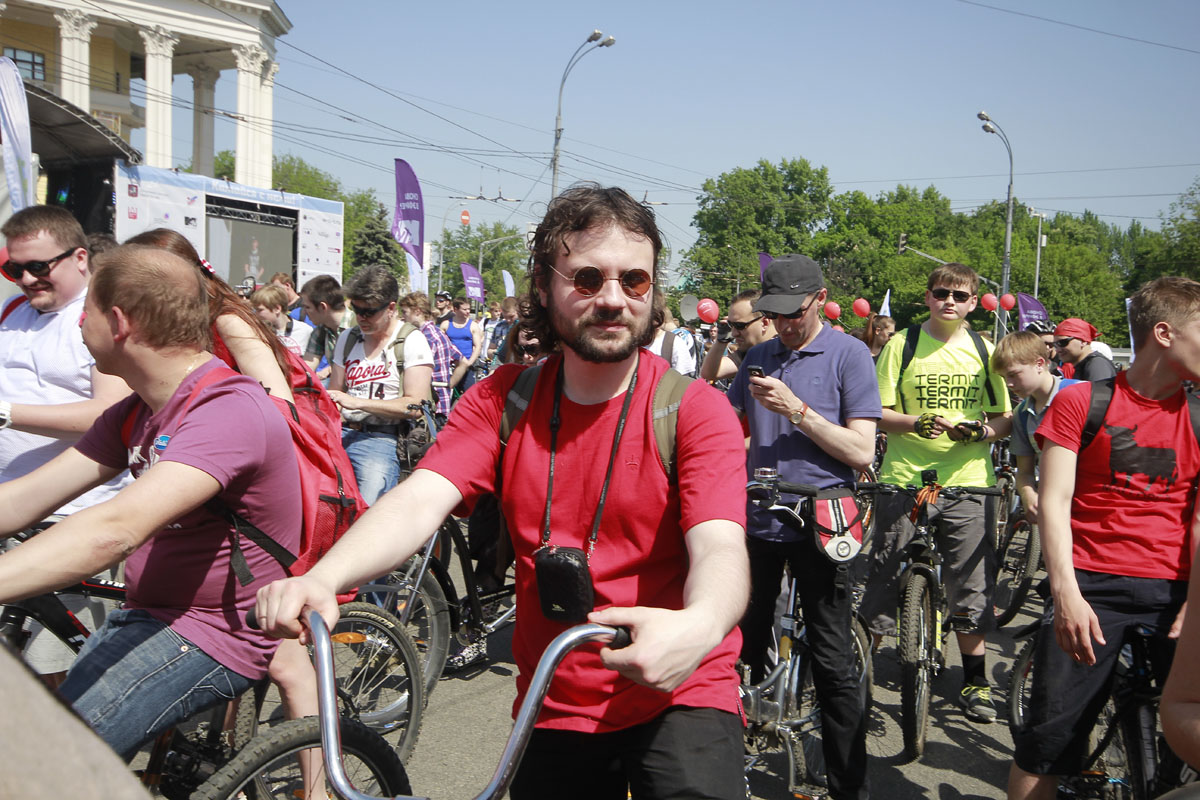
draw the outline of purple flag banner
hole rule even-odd
[[[465,287],[466,298],[478,301],[481,304],[485,302],[485,292],[482,278],[477,268],[468,263],[462,262],[460,266]]]
[[[760,279],[765,275],[765,271],[768,265],[772,262],[773,258],[769,253],[759,252],[760,270]]]
[[[1042,304],[1032,295],[1022,292],[1017,292],[1018,326],[1020,330],[1024,330],[1029,324],[1035,321],[1049,321],[1048,313]]]
[[[402,159],[395,159],[396,204],[391,233],[393,237],[417,263],[423,265],[424,224],[424,212],[422,195],[419,182],[411,166]]]

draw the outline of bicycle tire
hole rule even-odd
[[[1015,477],[1010,471],[1002,471],[997,475],[996,488],[1001,493],[995,499],[995,511],[991,535],[993,548],[998,553],[1009,526],[1009,520],[1015,505]]]
[[[938,635],[934,628],[932,597],[927,576],[919,572],[911,572],[905,587],[900,608],[899,646],[901,665],[901,723],[905,753],[910,762],[919,759],[923,753],[928,725],[932,675],[933,643]]]
[[[1021,609],[1027,597],[1041,558],[1040,536],[1027,520],[1021,519],[1013,522],[1005,533],[998,551],[998,568],[993,608],[996,626],[1001,627],[1014,619]]]
[[[872,638],[860,619],[856,615],[852,620],[852,632],[854,637],[855,659],[855,667],[860,680],[861,689],[864,708],[869,708],[872,696],[873,678]]]
[[[303,788],[297,753],[321,745],[319,721],[315,716],[288,721],[265,731],[246,746],[197,790],[191,800],[237,800],[241,798],[292,800],[294,790]],[[360,722],[346,718],[340,718],[340,733],[347,775],[358,790],[381,796],[409,795],[411,789],[403,764],[388,742]]]
[[[347,695],[357,713],[357,719],[376,731],[387,736],[402,761],[407,760],[419,736],[424,706],[424,677],[419,656],[406,631],[396,618],[373,604],[353,602],[339,607],[339,621],[332,628],[334,664],[339,690]]]
[[[416,592],[412,592],[408,576],[409,570],[421,556],[414,556],[405,567],[389,574],[381,582],[395,587],[386,591],[387,600],[382,608],[399,618],[404,602],[412,602],[412,610],[405,628],[418,652],[424,678],[424,696],[426,703],[442,674],[448,656],[452,634],[451,612],[442,585],[431,569],[426,569]]]
[[[1036,634],[1025,642],[1014,661],[1010,674],[1007,699],[1009,711],[1009,729],[1014,735],[1025,723],[1030,703],[1030,689],[1032,685],[1033,658]]]

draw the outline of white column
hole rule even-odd
[[[98,22],[79,10],[71,9],[57,12],[54,15],[59,24],[60,34],[59,94],[66,101],[90,114],[90,37]]]
[[[256,135],[262,65],[267,57],[266,51],[256,43],[233,47],[238,69],[237,88],[236,155],[235,181],[247,185],[256,185],[257,169],[256,161],[257,139]]]
[[[172,59],[174,48],[179,39],[161,26],[156,26],[152,29],[138,29],[145,47],[146,118],[146,164],[153,167],[170,168],[174,166],[172,162],[172,85],[173,76]]]
[[[193,104],[193,142],[192,169],[194,173],[213,177],[214,161],[214,126],[213,107],[215,91],[215,84],[219,76],[218,70],[206,64],[196,64],[187,71],[193,80],[194,97]]]
[[[273,89],[279,66],[277,62],[268,61],[264,67],[260,90],[257,125],[258,139],[256,151],[259,174],[259,185],[269,188],[274,188],[273,179]]]

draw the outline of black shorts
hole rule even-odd
[[[743,753],[743,723],[737,715],[710,708],[672,707],[648,723],[613,732],[591,733],[535,728],[509,793],[513,800],[540,800],[560,797],[575,800],[650,800],[685,799],[740,800],[746,796]]]
[[[1110,691],[1113,674],[1123,643],[1141,626],[1166,635],[1187,595],[1187,581],[1141,578],[1075,570],[1079,589],[1096,614],[1107,645],[1091,642],[1097,663],[1090,666],[1077,662],[1057,645],[1051,613],[1046,615],[1036,635],[1030,705],[1025,725],[1014,733],[1014,758],[1018,767],[1031,774],[1068,775],[1079,773],[1086,755],[1090,733]],[[1167,645],[1154,667],[1160,686],[1168,670],[1173,643]]]

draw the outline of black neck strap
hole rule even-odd
[[[625,396],[615,432],[610,457],[588,540],[587,553],[589,561],[597,539],[604,507],[620,442],[636,386],[638,373],[638,362],[635,360],[633,372]],[[564,367],[561,361],[556,376],[554,402],[550,425],[551,436],[550,443],[550,457],[546,503],[544,514],[541,546],[546,546],[550,544],[551,530],[550,525],[557,436],[561,423],[560,412],[564,378]]]

